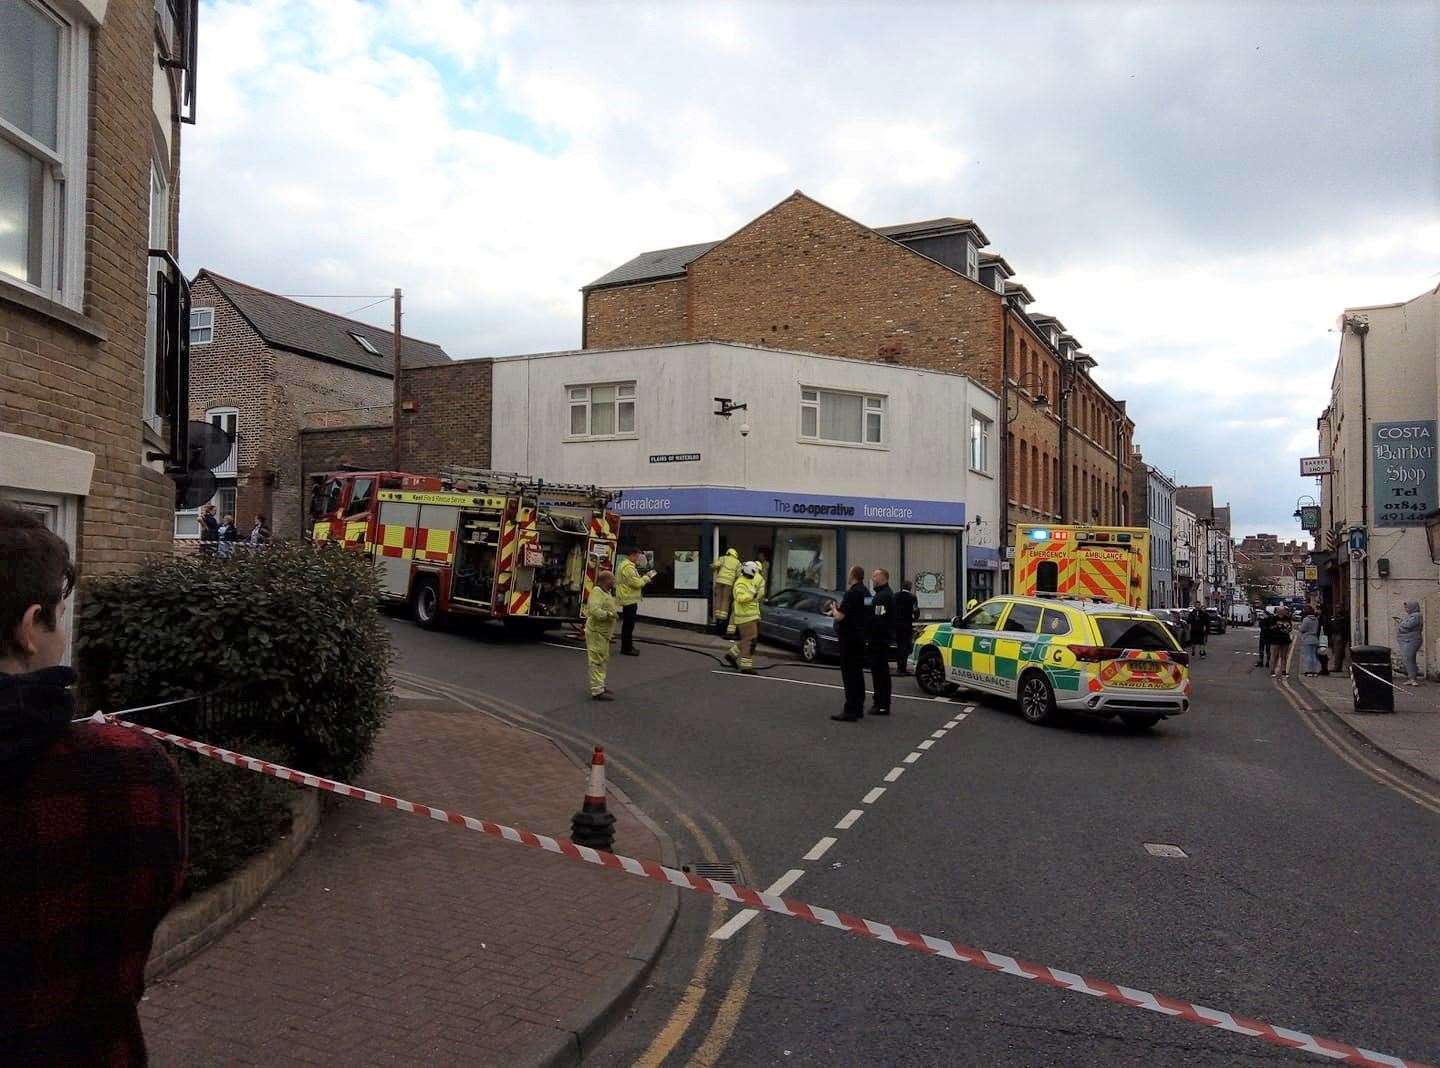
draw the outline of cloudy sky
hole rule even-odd
[[[960,4],[489,4],[450,0],[219,0],[202,4],[199,124],[185,133],[181,259],[284,293],[406,294],[406,329],[464,358],[578,346],[581,286],[642,250],[721,238],[797,188],[872,226],[952,214],[976,219],[1036,297],[1035,310],[1058,315],[1100,362],[1095,377],[1129,405],[1146,458],[1187,483],[1209,482],[1234,505],[1236,531],[1295,533],[1295,498],[1317,488],[1297,475],[1297,457],[1315,451],[1314,419],[1326,402],[1343,307],[1407,299],[1440,282],[1440,126],[1437,106],[1440,6],[1433,3]],[[313,301],[348,314],[368,299]],[[386,323],[383,304],[357,316]]]

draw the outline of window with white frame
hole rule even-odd
[[[604,438],[635,434],[636,383],[631,381],[568,387],[569,407],[569,438]]]
[[[0,276],[79,311],[83,308],[84,232],[89,35],[85,25],[67,20],[39,0],[3,0],[0,4]]]
[[[356,332],[350,332],[350,336],[357,342],[363,350],[370,354],[378,356],[382,355],[376,346],[366,337]]]
[[[206,416],[207,421],[219,427],[231,436],[232,444],[230,454],[222,464],[214,469],[218,478],[235,477],[237,470],[238,440],[238,409],[231,407],[209,409]]]
[[[831,443],[882,445],[885,440],[886,396],[801,388],[800,438]]]
[[[991,443],[994,422],[977,412],[972,412],[970,424],[970,452],[969,463],[970,469],[979,473],[989,474]]]
[[[972,279],[978,280],[979,276],[979,254],[978,247],[972,242],[966,242],[967,260],[967,274]]]
[[[190,318],[190,343],[191,347],[212,344],[214,336],[214,307],[209,307],[192,308]]]

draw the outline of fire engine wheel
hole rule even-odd
[[[433,580],[422,580],[417,583],[412,595],[412,612],[416,623],[425,628],[434,628],[439,622],[438,590]]]
[[[1056,707],[1052,687],[1043,672],[1033,670],[1022,676],[1019,684],[1018,701],[1021,714],[1028,722],[1038,725],[1051,724],[1056,718]]]

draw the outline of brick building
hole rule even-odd
[[[582,346],[600,348],[708,339],[733,341],[963,374],[1004,395],[1005,435],[984,424],[971,430],[1000,447],[1008,521],[1001,542],[1010,543],[1009,526],[1017,522],[1091,521],[1128,522],[1132,425],[1121,402],[1112,399],[1090,376],[1095,363],[1056,319],[1028,311],[1032,298],[1003,257],[983,251],[990,242],[971,220],[945,218],[875,229],[856,222],[797,191],[726,239],[643,253],[583,288]]]
[[[243,530],[257,513],[267,515],[276,537],[294,537],[301,533],[306,463],[301,456],[302,428],[339,431],[370,427],[369,434],[354,434],[356,458],[389,456],[392,402],[393,334],[386,330],[337,315],[202,269],[193,280],[190,340],[190,408],[192,417],[218,423],[237,436],[231,458],[217,471],[220,481],[215,502],[218,512],[234,514]],[[402,370],[451,365],[442,347],[406,336],[402,340]],[[196,538],[196,509],[175,513],[175,537]]]
[[[1303,583],[1296,583],[1295,574],[1310,562],[1310,548],[1308,544],[1293,540],[1283,542],[1274,534],[1263,533],[1247,536],[1239,542],[1234,551],[1241,582],[1261,585],[1269,596],[1294,597],[1303,589]]]
[[[0,0],[0,373],[0,496],[37,511],[70,542],[85,573],[95,574],[131,565],[169,547],[174,486],[166,472],[166,458],[179,452],[174,436],[183,408],[183,279],[176,265],[181,124],[195,121],[195,0],[117,3],[100,0]],[[150,248],[171,254],[152,258]]]

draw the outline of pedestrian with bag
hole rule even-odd
[[[1319,675],[1323,677],[1330,675],[1329,664],[1329,641],[1330,619],[1328,614],[1322,608],[1317,610],[1317,617],[1319,621],[1319,631],[1316,652],[1319,663]]]
[[[1302,617],[1297,634],[1297,642],[1301,656],[1301,671],[1304,676],[1313,677],[1319,674],[1319,662],[1317,653],[1320,629],[1318,616],[1313,608],[1307,605],[1303,610]]]
[[[841,673],[844,690],[844,707],[842,713],[829,717],[836,722],[854,722],[863,719],[866,692],[864,676],[865,646],[869,608],[869,593],[864,585],[864,569],[858,565],[851,568],[848,576],[850,585],[838,606],[832,605],[830,609],[840,646]]]
[[[1276,614],[1276,619],[1272,635],[1272,678],[1289,678],[1288,667],[1292,649],[1293,628],[1289,608],[1281,607]]]
[[[891,679],[889,665],[891,654],[891,644],[895,636],[895,598],[889,583],[889,572],[882,567],[872,571],[872,591],[866,638],[868,667],[871,674],[874,695],[870,715],[889,716],[891,709]]]
[[[622,557],[616,580],[616,598],[621,610],[621,655],[638,656],[639,652],[634,647],[633,634],[638,614],[638,606],[642,598],[644,587],[654,579],[657,572],[650,570],[642,576],[637,568],[644,555],[640,549],[633,548]]]
[[[896,670],[895,675],[904,676],[908,674],[908,658],[913,646],[914,636],[914,625],[918,618],[918,603],[913,591],[911,582],[903,581],[901,590],[895,594],[895,612],[894,627]]]
[[[718,559],[712,563],[713,603],[713,616],[716,633],[725,634],[727,622],[730,617],[734,585],[739,575],[741,562],[737,549],[731,547]]]
[[[1417,657],[1423,643],[1423,619],[1418,602],[1410,601],[1403,603],[1404,615],[1396,617],[1396,642],[1407,676],[1406,686],[1416,687],[1422,685],[1423,677],[1418,665]]]
[[[606,570],[599,572],[582,612],[585,618],[585,633],[591,700],[613,701],[615,696],[605,683],[610,656],[610,644],[615,622],[620,613],[620,607],[612,592],[614,585],[614,573]]]
[[[0,1060],[9,1065],[143,1065],[147,1055],[138,1013],[154,932],[178,896],[186,863],[184,793],[177,768],[158,742],[120,723],[76,722],[75,671],[63,664],[67,647],[66,602],[76,579],[66,543],[33,514],[0,503],[0,871]]]
[[[753,656],[758,637],[758,629],[761,616],[761,601],[763,594],[763,576],[758,563],[753,561],[742,564],[740,576],[734,584],[731,621],[736,631],[736,638],[725,655],[727,662],[744,674],[755,674]]]

